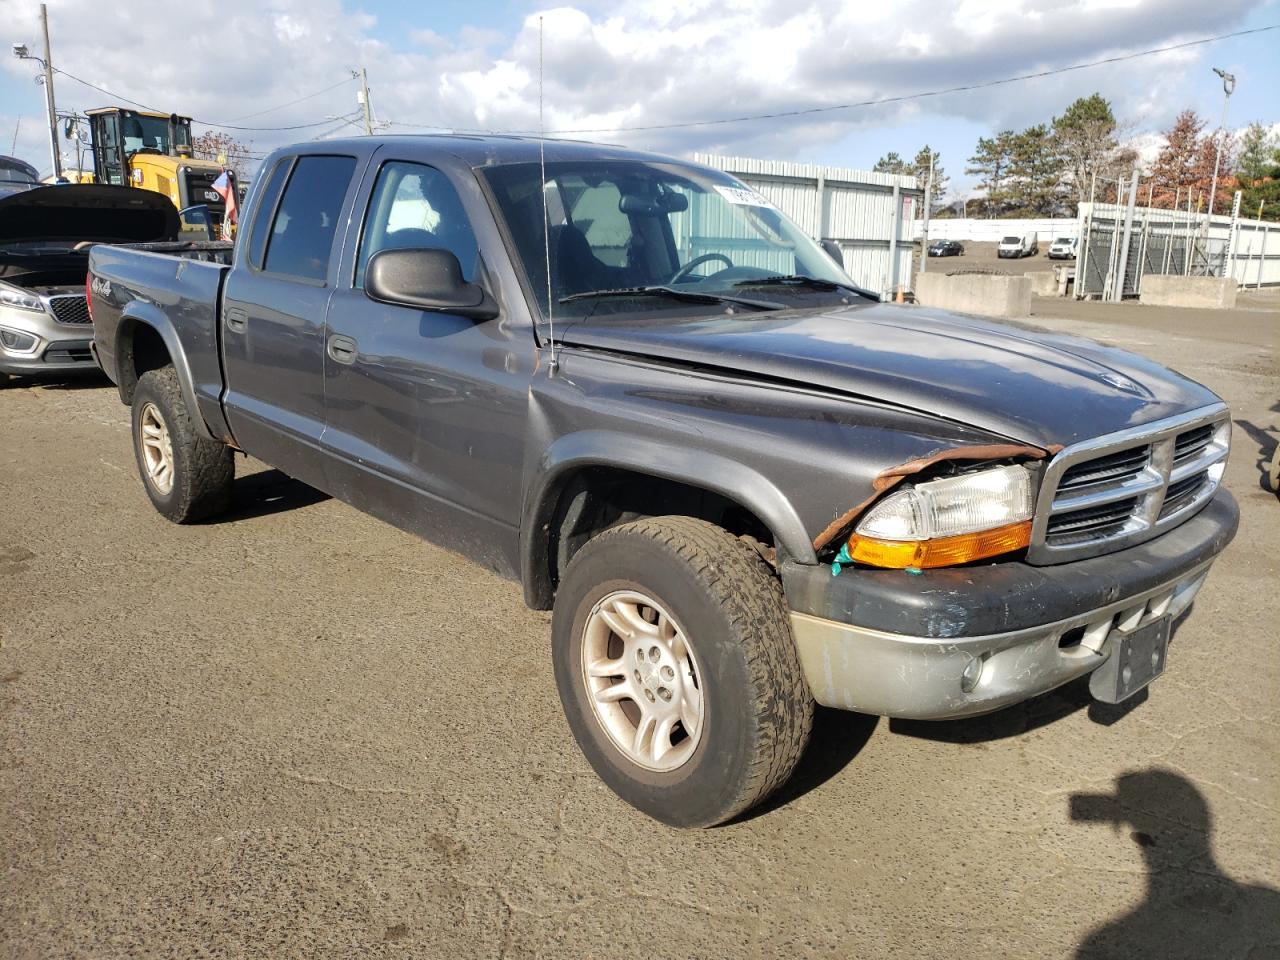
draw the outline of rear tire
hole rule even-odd
[[[157,511],[174,523],[191,523],[222,513],[228,508],[234,473],[233,453],[229,447],[198,432],[186,405],[174,367],[169,366],[144,373],[137,383],[132,402],[132,433],[136,462],[146,491]]]
[[[680,827],[707,827],[730,820],[764,800],[790,777],[808,740],[815,707],[798,659],[779,580],[754,549],[710,523],[683,516],[635,521],[603,532],[580,549],[566,570],[556,598],[553,624],[554,670],[563,706],[574,736],[597,774],[624,800],[661,822]],[[650,716],[649,734],[639,732]]]

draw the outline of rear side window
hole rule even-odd
[[[277,162],[256,201],[256,213],[249,238],[249,262],[256,268],[261,269],[270,223],[283,183],[291,164],[291,157]]]
[[[323,282],[328,271],[329,259],[343,202],[355,168],[355,159],[351,157],[319,156],[303,156],[298,159],[290,176],[271,228],[264,266],[267,272],[282,274],[304,280]]]

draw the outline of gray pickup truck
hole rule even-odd
[[[1228,409],[1211,391],[1144,358],[1079,339],[879,301],[758,193],[724,173],[656,155],[591,144],[462,136],[368,138],[301,145],[271,154],[255,181],[235,246],[93,247],[89,263],[96,354],[131,409],[136,460],[154,507],[176,523],[204,519],[228,506],[237,450],[520,582],[531,607],[554,610],[551,661],[570,728],[594,769],[626,801],[668,824],[713,825],[741,814],[787,780],[807,743],[815,703],[894,717],[949,719],[997,710],[1082,677],[1103,701],[1127,699],[1163,671],[1172,625],[1187,609],[1237,526],[1237,505],[1220,485],[1231,439]]]

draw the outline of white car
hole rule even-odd
[[[1038,251],[1037,237],[1034,232],[1030,232],[1021,237],[1015,236],[1005,236],[998,245],[998,258],[1019,258],[1036,255]]]
[[[1070,237],[1061,237],[1054,240],[1049,249],[1048,256],[1051,259],[1075,259],[1077,255],[1078,238]]]

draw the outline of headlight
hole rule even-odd
[[[877,566],[894,568],[947,566],[1002,554],[1028,546],[1034,502],[1031,474],[1022,466],[1008,466],[916,484],[891,494],[870,509],[857,526],[845,549],[852,560]]]
[[[39,298],[13,286],[5,285],[0,285],[0,305],[39,312],[45,312],[42,302]]]

